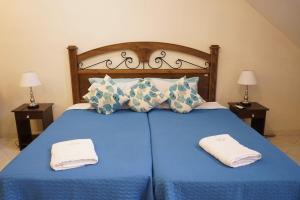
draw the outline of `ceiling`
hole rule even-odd
[[[271,23],[275,26],[282,32],[296,45],[300,48],[300,0],[247,0],[250,4],[253,7],[267,19]]]

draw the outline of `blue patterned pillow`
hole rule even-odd
[[[110,114],[122,108],[122,105],[128,101],[129,99],[110,77],[107,74],[102,81],[97,83],[92,84],[89,89],[89,93],[84,96],[83,98],[89,101],[90,104],[94,107],[95,107],[98,113],[106,114]]]
[[[167,97],[152,84],[151,81],[147,80],[140,80],[137,84],[132,87],[131,88],[127,93],[130,99],[128,103],[128,106],[133,110],[139,112],[147,112],[153,108],[159,105],[163,102],[167,100]]]
[[[191,88],[185,77],[182,77],[184,78],[179,79],[176,84],[172,85],[169,89],[167,93],[168,98],[168,102],[170,106],[171,109],[176,112],[183,113],[187,113],[191,111],[194,108],[205,102],[195,89]]]

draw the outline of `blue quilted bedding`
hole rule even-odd
[[[174,199],[225,200],[300,200],[300,169],[298,165],[260,135],[244,123],[228,110],[224,109],[219,110],[195,110],[188,114],[180,114],[165,110],[154,110],[148,113],[151,135],[153,166],[153,177],[155,194],[156,200],[165,199]],[[208,154],[198,146],[198,141],[202,138],[208,136],[223,133],[227,133],[246,146],[262,153],[262,160],[247,166],[233,169],[224,165]]]
[[[0,199],[14,200],[23,199],[39,199],[37,200],[48,199],[62,200],[71,199],[102,199],[100,200],[111,199],[133,200],[142,199],[153,199],[152,188],[152,169],[150,135],[147,114],[143,113],[136,113],[129,111],[120,111],[108,116],[100,115],[93,110],[70,110],[65,112],[62,116],[51,125],[2,171],[0,175]],[[99,158],[99,164],[79,168],[61,171],[53,171],[50,167],[50,154],[51,146],[54,142],[81,138],[90,138],[94,141],[95,149]]]

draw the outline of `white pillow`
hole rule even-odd
[[[166,92],[169,88],[171,86],[175,84],[179,79],[173,79],[155,78],[145,78],[146,80],[150,80],[157,88],[159,90],[163,92]],[[192,88],[196,91],[198,91],[198,85],[199,77],[193,77],[189,78],[186,78],[186,80],[189,84],[191,88]]]
[[[126,91],[128,90],[133,86],[138,83],[141,78],[114,78],[116,79],[112,79],[116,84],[122,91]],[[96,78],[89,78],[89,82],[91,83],[92,86],[95,83],[101,83],[103,80],[103,78],[98,78],[94,77]]]

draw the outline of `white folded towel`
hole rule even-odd
[[[230,136],[231,135],[225,134],[220,134],[222,135],[218,135],[202,138],[199,142],[199,144],[203,149],[216,158],[226,165],[233,168],[242,166],[250,164],[260,159],[261,159],[262,155],[258,152],[250,149],[242,145]]]
[[[60,142],[56,143],[52,145],[51,154],[51,160],[50,164],[51,168],[57,171],[58,170],[62,170],[74,168],[84,166],[84,165],[95,164],[98,162],[98,157],[95,151],[93,143],[91,139],[75,139],[77,140],[72,140]]]

